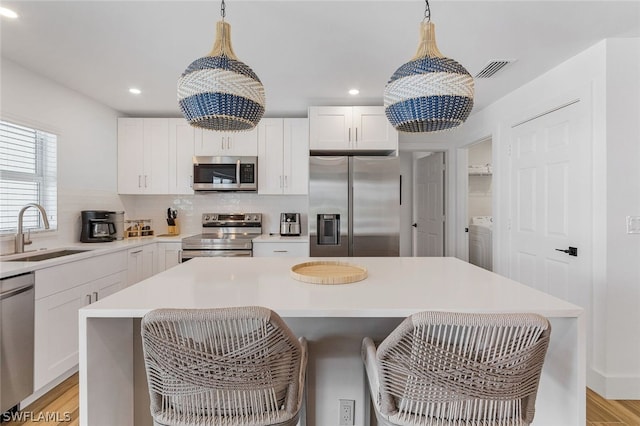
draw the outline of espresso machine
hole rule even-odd
[[[298,236],[301,234],[300,213],[281,213],[280,222],[280,236]]]
[[[87,210],[85,211],[81,211],[82,224],[80,241],[87,243],[110,242],[116,240],[116,228],[114,223],[111,218],[111,214],[115,212],[99,210]]]

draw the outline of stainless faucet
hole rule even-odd
[[[24,206],[19,212],[18,217],[18,226],[17,233],[15,239],[15,253],[24,253],[24,246],[33,243],[29,238],[24,239],[23,228],[23,217],[25,210],[30,207],[34,207],[38,209],[42,216],[44,224],[45,229],[49,229],[49,224],[46,211],[41,205],[34,203],[29,203]]]

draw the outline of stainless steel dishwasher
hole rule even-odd
[[[0,414],[5,412],[33,393],[34,343],[35,273],[28,273],[11,277],[0,279]]]

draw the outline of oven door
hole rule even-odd
[[[193,156],[193,189],[196,191],[257,191],[257,157],[227,157]]]
[[[252,257],[252,250],[181,250],[181,257],[180,262],[184,262],[192,259],[198,257]]]

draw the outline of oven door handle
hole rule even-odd
[[[236,163],[236,182],[238,187],[242,186],[241,185],[240,178],[240,167],[241,161],[238,159]]]

